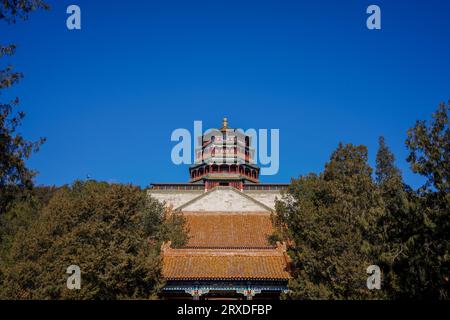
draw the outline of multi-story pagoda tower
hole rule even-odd
[[[188,231],[188,242],[180,248],[172,248],[170,242],[164,243],[161,253],[163,263],[162,274],[166,282],[160,296],[167,299],[276,299],[287,290],[287,283],[290,277],[290,260],[284,243],[273,244],[268,241],[269,236],[274,232],[271,217],[275,208],[275,202],[287,188],[287,184],[264,184],[259,182],[259,169],[253,162],[255,150],[251,147],[251,138],[240,131],[228,128],[228,122],[225,117],[221,129],[206,133],[199,139],[195,157],[195,164],[189,168],[190,178],[189,183],[154,183],[148,191],[148,195],[166,204],[169,210],[180,213],[185,217]]]
[[[228,128],[228,119],[224,117],[221,130],[213,130],[198,138],[198,146],[195,152],[195,163],[189,170],[191,183],[200,183],[205,185],[205,189],[208,190],[217,186],[231,186],[243,191],[244,184],[259,183],[259,169],[254,163],[254,154],[255,150],[251,146],[252,141],[250,136],[246,136],[242,131]]]

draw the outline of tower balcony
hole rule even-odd
[[[204,180],[220,180],[224,181],[229,180],[247,180],[254,183],[258,183],[259,172],[259,168],[244,164],[203,164],[196,167],[191,168],[190,173],[190,182],[193,183]]]

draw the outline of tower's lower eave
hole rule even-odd
[[[290,277],[289,270],[290,261],[283,245],[279,243],[276,248],[252,249],[243,249],[239,248],[225,249],[198,248],[194,249],[172,249],[169,243],[164,245],[162,249],[163,265],[163,276],[167,283],[162,292],[168,297],[172,294],[185,293],[197,298],[206,295],[213,297],[217,295],[223,296],[228,294],[237,296],[241,295],[250,298],[257,294],[262,296],[265,294],[275,296],[287,290],[287,283]]]
[[[264,299],[269,299],[278,298],[281,293],[287,293],[288,289],[286,281],[228,281],[220,280],[212,281],[211,281],[181,282],[168,281],[162,292],[165,297],[171,299],[193,298],[195,300],[199,300],[200,298],[209,300],[229,298],[230,299],[243,299],[252,300],[254,297]]]
[[[205,279],[251,279],[262,280],[266,279],[275,280],[288,280],[290,277],[289,270],[289,259],[281,243],[277,248],[257,249],[174,249],[166,244],[163,248],[163,276],[166,280]]]

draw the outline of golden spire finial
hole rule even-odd
[[[227,117],[224,117],[223,120],[222,129],[227,129],[228,127],[228,121]]]

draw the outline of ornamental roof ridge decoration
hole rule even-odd
[[[287,252],[287,246],[285,242],[277,241],[273,247],[255,248],[251,248],[251,250],[244,250],[247,248],[184,248],[186,247],[178,248],[172,248],[172,241],[165,241],[161,246],[161,252],[165,255],[172,255],[176,256],[181,255],[210,255],[216,253],[219,255],[225,255],[260,256],[278,256],[282,255]]]
[[[271,216],[271,212],[263,211],[249,211],[241,212],[235,211],[237,212],[219,211],[184,211],[181,213],[185,216],[212,216],[217,215],[238,216]]]
[[[226,117],[223,118],[222,126],[221,130],[227,130],[228,128],[228,118]]]

